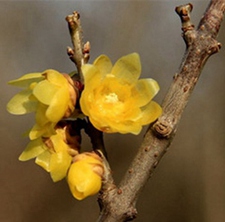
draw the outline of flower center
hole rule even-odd
[[[108,103],[115,103],[119,101],[118,96],[116,93],[110,93],[107,95],[105,95],[105,102]]]

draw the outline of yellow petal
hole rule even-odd
[[[136,53],[132,53],[122,57],[117,61],[113,67],[111,72],[115,77],[123,79],[126,82],[133,83],[138,80],[139,77],[141,72],[141,67],[140,58],[138,54]]]
[[[91,90],[91,88],[95,87],[96,83],[98,84],[96,85],[100,84],[101,78],[101,73],[99,69],[93,65],[89,64],[86,64],[82,66],[82,72],[84,76],[85,87],[89,90]]]
[[[103,55],[99,56],[94,62],[93,65],[98,68],[102,76],[104,76],[109,73],[110,73],[110,72],[112,68],[112,64],[110,59],[105,55]]]
[[[34,125],[29,134],[30,141],[31,140],[37,139],[37,138],[42,136],[45,137],[49,137],[54,134],[55,134],[55,132],[54,128],[56,124],[49,122],[43,126],[40,126],[37,124]]]
[[[48,81],[47,80],[43,80],[36,85],[33,90],[33,95],[42,103],[46,105],[50,105],[52,99],[56,93],[59,89],[60,88],[55,85],[54,85]]]
[[[159,89],[159,87],[158,83],[154,80],[150,78],[146,79],[142,79],[138,80],[134,88],[133,89],[133,98],[138,106],[143,106],[150,102],[154,96],[158,93]]]
[[[43,104],[39,103],[37,108],[35,118],[37,126],[38,124],[41,128],[42,127],[49,122],[49,121],[46,116],[45,114],[47,110],[48,106],[47,106]]]
[[[98,164],[96,165],[100,164],[100,165],[102,164],[102,160],[101,159],[96,153],[92,152],[85,152],[80,154],[79,154],[74,157],[74,162],[81,161],[86,164],[86,163],[91,164]]]
[[[49,168],[52,180],[55,182],[56,182],[63,179],[66,176],[67,172],[72,160],[72,157],[68,154],[67,150],[64,151],[56,153],[53,153],[51,157],[50,164],[50,168]]]
[[[29,143],[25,149],[19,157],[19,160],[22,161],[26,161],[35,157],[39,155],[45,151],[45,150],[43,146],[43,142],[41,138],[39,138],[37,139],[29,142]]]
[[[56,134],[52,136],[51,135],[51,140],[53,144],[54,148],[55,151],[58,152],[67,151],[68,147],[69,148],[67,144],[64,142],[63,137],[63,136],[59,134],[58,129],[56,132],[58,133]]]
[[[162,113],[162,109],[160,105],[157,103],[153,101],[150,102],[150,103],[143,107],[141,107],[142,111],[142,118],[140,120],[141,124],[144,125],[154,122]]]
[[[104,123],[99,121],[99,120],[97,121],[90,117],[90,120],[93,125],[98,129],[106,133],[117,133],[117,132],[122,134],[131,133],[135,135],[138,135],[140,132],[142,128],[142,125],[139,123],[141,122],[129,121],[130,120],[118,122],[114,121],[108,122],[110,121]]]
[[[69,146],[64,142],[63,137],[63,130],[57,129],[56,134],[51,136],[50,138],[55,152],[54,153],[53,152],[51,157],[49,171],[50,169],[51,176],[54,182],[58,181],[62,179],[66,176],[67,172],[68,169],[71,163],[72,159],[68,152]]]
[[[115,126],[118,128],[116,129],[117,131],[118,132],[122,134],[131,133],[135,135],[137,135],[141,132],[142,128],[142,125],[137,122],[131,121],[132,122],[126,121],[128,122],[124,122],[123,124]]]
[[[61,88],[60,88],[52,99],[51,103],[48,108],[46,112],[46,116],[49,120],[50,121],[56,123],[64,116],[66,111],[68,107],[69,101],[69,93],[68,88],[64,87],[63,87]]]
[[[36,110],[37,106],[37,101],[31,100],[30,101],[29,97],[31,94],[31,90],[24,90],[14,96],[8,103],[7,106],[7,110],[12,114],[14,114],[19,115],[28,113],[33,112]]]
[[[42,136],[46,130],[45,129],[44,127],[40,127],[39,125],[35,124],[32,128],[29,134],[30,141],[31,140],[37,139],[37,138]]]
[[[44,75],[42,76],[46,76],[46,78],[50,83],[59,87],[63,87],[61,86],[68,84],[68,82],[64,76],[60,73],[58,71],[51,69],[47,69],[49,70],[45,70],[42,74]]]
[[[50,171],[50,166],[49,168],[50,164],[51,153],[47,150],[45,151],[36,157],[38,158],[35,159],[35,163],[40,166],[48,172]]]
[[[30,84],[34,82],[38,82],[44,79],[44,76],[43,78],[42,73],[28,73],[30,74],[26,74],[19,78],[14,80],[9,81],[8,84],[15,86],[21,87],[25,87],[28,88]]]

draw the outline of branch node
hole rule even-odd
[[[159,118],[155,124],[153,125],[153,129],[158,137],[161,138],[169,138],[171,134],[172,136],[173,128],[171,123],[170,125],[170,122],[165,119],[163,119]]]
[[[208,53],[210,55],[214,54],[215,53],[219,52],[220,48],[221,50],[222,44],[218,42],[215,40],[214,44],[211,44],[213,45],[209,48]]]

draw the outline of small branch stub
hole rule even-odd
[[[193,7],[194,6],[190,3],[188,4],[179,6],[175,8],[176,13],[178,14],[181,20],[182,25],[183,37],[185,41],[186,45],[188,45],[191,41],[192,43],[191,39],[195,38],[195,32],[189,32],[194,30],[194,26],[191,21],[190,15],[192,11]]]
[[[182,30],[185,31],[192,29],[193,29],[194,25],[191,23],[190,16],[191,11],[192,13],[193,6],[190,2],[189,4],[176,7],[175,10],[176,12],[180,17],[182,24]]]

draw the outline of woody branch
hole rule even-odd
[[[195,30],[190,18],[190,14],[193,8],[191,4],[176,7],[176,11],[180,18],[182,24],[183,38],[186,44],[186,50],[180,66],[174,77],[168,92],[162,104],[163,112],[162,116],[153,124],[148,129],[138,152],[121,182],[117,188],[111,180],[104,182],[101,194],[99,199],[101,208],[100,216],[98,222],[116,222],[132,220],[135,218],[137,213],[135,205],[141,190],[151,176],[154,170],[170,145],[175,135],[179,121],[194,88],[200,76],[202,70],[208,58],[213,54],[219,51],[221,45],[216,39],[224,15],[225,7],[225,0],[211,0],[211,1],[204,15],[199,24],[197,30]]]

